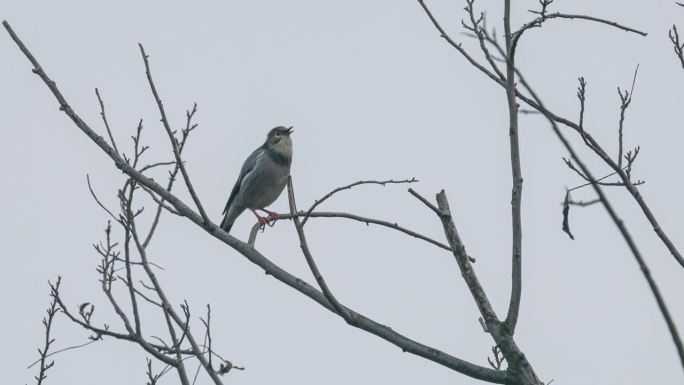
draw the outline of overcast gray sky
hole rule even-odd
[[[348,1],[106,2],[66,1],[5,1],[0,17],[9,21],[83,118],[104,135],[93,88],[100,87],[119,147],[127,146],[138,119],[144,118],[150,160],[167,160],[170,153],[147,82],[136,42],[146,45],[156,82],[174,127],[183,125],[185,109],[198,102],[198,127],[184,155],[196,187],[210,215],[217,221],[243,160],[275,125],[295,125],[292,173],[301,207],[335,187],[361,179],[418,178],[415,189],[429,197],[444,187],[468,251],[478,259],[475,267],[498,313],[507,311],[510,269],[510,174],[506,102],[503,90],[479,73],[441,39],[416,1]],[[559,384],[681,384],[682,371],[667,329],[633,257],[600,206],[572,210],[573,241],[560,231],[563,188],[582,182],[560,160],[566,155],[541,116],[524,115],[520,121],[523,175],[524,273],[523,301],[516,339],[542,379]],[[63,298],[73,306],[86,301],[96,304],[95,320],[123,328],[104,302],[95,271],[98,259],[90,245],[100,239],[107,217],[89,197],[86,172],[103,200],[114,208],[122,174],[57,108],[58,104],[5,33],[0,35],[0,102],[4,126],[0,164],[4,182],[0,195],[4,205],[0,236],[5,264],[0,282],[3,381],[8,384],[31,383],[35,370],[26,370],[43,338],[40,320],[49,301],[47,280],[63,275]],[[247,371],[229,374],[230,384],[303,383],[475,384],[480,382],[410,354],[359,330],[279,282],[190,223],[165,215],[149,254],[166,269],[158,275],[175,303],[187,298],[196,316],[211,302],[215,348]],[[675,243],[684,248],[682,184],[678,162],[684,135],[681,127],[684,73],[673,55],[666,33],[674,22],[684,26],[684,10],[671,1],[555,1],[553,10],[611,18],[650,33],[646,38],[586,22],[555,20],[527,34],[517,54],[520,67],[551,109],[574,119],[579,112],[575,94],[577,76],[584,76],[588,83],[587,129],[609,149],[617,152],[618,86],[629,87],[636,64],[640,70],[625,129],[626,145],[643,149],[633,174],[648,182],[639,188]],[[307,228],[310,246],[332,289],[343,303],[410,337],[484,366],[492,343],[477,322],[477,311],[451,256],[442,250],[387,230],[334,219],[314,219]],[[145,356],[138,347],[121,341],[107,340],[57,356],[47,384],[144,384]],[[442,240],[439,220],[406,192],[405,186],[363,186],[333,198],[322,207],[390,220]],[[608,190],[656,277],[681,331],[684,327],[683,269],[676,264],[625,191]],[[312,282],[290,223],[280,223],[260,236],[257,249],[291,272]],[[477,47],[460,30],[463,1],[429,1],[445,28],[474,53]],[[86,341],[88,334],[62,317],[57,319],[55,349]],[[514,26],[521,26],[538,6],[536,1],[514,1]],[[479,1],[500,36],[502,1]],[[232,233],[245,239],[253,220],[247,213],[238,219]],[[151,312],[145,330],[163,335],[163,323]],[[583,148],[581,153],[598,176],[608,171]],[[271,207],[286,212],[283,196]],[[588,190],[575,197],[592,199]]]

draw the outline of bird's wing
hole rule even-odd
[[[231,192],[230,196],[226,205],[222,214],[226,214],[238,193],[245,178],[254,168],[260,155],[263,154],[262,148],[260,147],[253,152],[245,161],[241,169],[237,180]]]

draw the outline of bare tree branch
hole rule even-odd
[[[44,380],[47,378],[47,371],[54,366],[54,361],[47,363],[47,358],[53,354],[48,353],[51,346],[55,340],[51,336],[52,325],[55,315],[59,310],[58,301],[55,293],[58,292],[61,281],[61,277],[58,278],[55,284],[49,283],[51,288],[52,288],[51,293],[52,300],[50,306],[46,311],[47,315],[43,318],[42,323],[45,330],[45,338],[43,348],[38,350],[40,357],[38,361],[40,364],[39,374],[33,378],[37,380],[37,385],[42,385]],[[35,363],[27,367],[31,368]]]
[[[110,142],[112,146],[117,153],[119,153],[118,149],[106,117],[104,104],[100,94],[98,88],[95,88],[95,92],[99,103],[100,105],[100,114],[104,123],[107,132],[110,139]]]
[[[393,229],[418,239],[420,239],[446,250],[451,251],[451,248],[445,244],[400,226],[396,223],[360,216],[353,214],[341,212],[313,212],[308,214],[308,218],[341,218],[348,219],[367,224],[373,224]],[[249,246],[254,247],[257,235],[260,229],[263,229],[263,224],[257,221],[252,227],[248,241]],[[292,215],[288,213],[278,213],[278,220],[292,219]],[[300,217],[307,217],[307,213],[300,211],[295,214]],[[475,258],[469,256],[470,262],[476,262]]]
[[[507,372],[511,375],[511,384],[541,384],[524,354],[519,349],[513,338],[513,331],[499,320],[467,256],[463,242],[458,234],[444,190],[437,194],[437,201],[440,214],[438,216],[442,223],[446,237],[450,244],[459,269],[482,316],[482,321],[484,328],[492,337],[501,350],[509,365]]]
[[[625,116],[626,111],[630,104],[632,99],[634,87],[638,73],[639,65],[637,65],[634,74],[632,85],[630,91],[625,90],[624,93],[618,86],[618,92],[621,101],[620,112],[619,126],[618,133],[618,151],[617,162],[618,168],[622,169],[623,154],[624,150],[623,141],[623,131]]]
[[[522,231],[521,206],[523,182],[521,166],[518,127],[518,106],[516,98],[515,67],[514,59],[515,53],[514,38],[511,34],[510,7],[510,0],[504,0],[504,25],[506,40],[506,90],[509,120],[510,153],[512,173],[511,211],[512,219],[512,265],[511,296],[507,316],[504,323],[511,333],[514,333],[517,322],[521,301],[522,285]]]
[[[341,305],[334,296],[328,286],[324,278],[320,272],[311,253],[303,230],[303,226],[296,214],[297,210],[291,176],[288,176],[288,182],[287,186],[290,211],[300,242],[300,247],[309,267],[321,290],[325,297],[339,315],[350,325],[355,325],[355,320],[354,315]]]
[[[496,73],[500,80],[505,81],[505,76],[498,67],[486,46],[486,43],[483,30],[486,26],[479,26],[485,22],[484,14],[482,12],[479,18],[476,19],[474,13],[474,4],[475,0],[466,0],[466,7],[464,8],[468,13],[471,25],[467,26],[462,22],[465,28],[473,32],[480,44],[480,48],[493,71]]]
[[[307,222],[308,218],[315,208],[331,197],[338,192],[350,189],[356,186],[366,184],[375,184],[379,185],[384,186],[388,184],[406,184],[415,183],[419,181],[414,178],[404,180],[387,180],[383,181],[369,180],[365,180],[359,181],[340,187],[336,188],[321,198],[315,201],[313,205],[308,209],[306,214],[302,222],[302,226]]]
[[[445,31],[431,12],[423,0],[417,0],[435,27],[439,32],[441,37],[445,39],[451,46],[460,52],[469,63],[489,77],[497,83],[503,86],[506,82],[501,79],[494,73],[490,71],[474,59],[461,45],[461,43],[456,43]]]
[[[673,43],[673,47],[675,54],[679,60],[682,67],[684,70],[684,43],[680,41],[679,34],[676,25],[673,24],[672,28],[669,32],[669,37],[672,43]]]
[[[512,33],[508,32],[505,35],[513,37],[512,46],[514,52],[519,40],[525,31],[534,28],[541,27],[544,22],[548,20],[557,18],[564,19],[581,19],[607,25],[629,32],[635,33],[642,36],[647,36],[647,33],[633,28],[622,25],[616,22],[592,16],[575,14],[566,14],[558,12],[552,13],[547,13],[547,7],[552,4],[554,0],[539,0],[541,7],[541,11],[528,11],[534,14],[538,14],[539,16],[533,20],[525,24],[518,30]]]

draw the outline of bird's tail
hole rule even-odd
[[[229,233],[236,219],[244,210],[244,209],[240,210],[232,207],[230,209],[226,211],[220,226],[223,230]]]
[[[220,226],[225,232],[229,233],[232,227],[235,220],[234,218],[232,219],[229,218],[228,214],[226,214],[223,219],[220,225]]]

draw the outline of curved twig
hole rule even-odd
[[[396,180],[377,181],[375,180],[368,180],[358,181],[345,186],[339,187],[331,191],[321,198],[315,201],[313,205],[308,209],[302,221],[302,226],[306,224],[310,215],[314,210],[318,206],[331,197],[336,193],[341,191],[350,189],[356,186],[366,184],[375,184],[379,185],[384,186],[388,184],[408,184],[418,182],[418,180],[414,178],[410,178],[412,179],[394,181]]]

